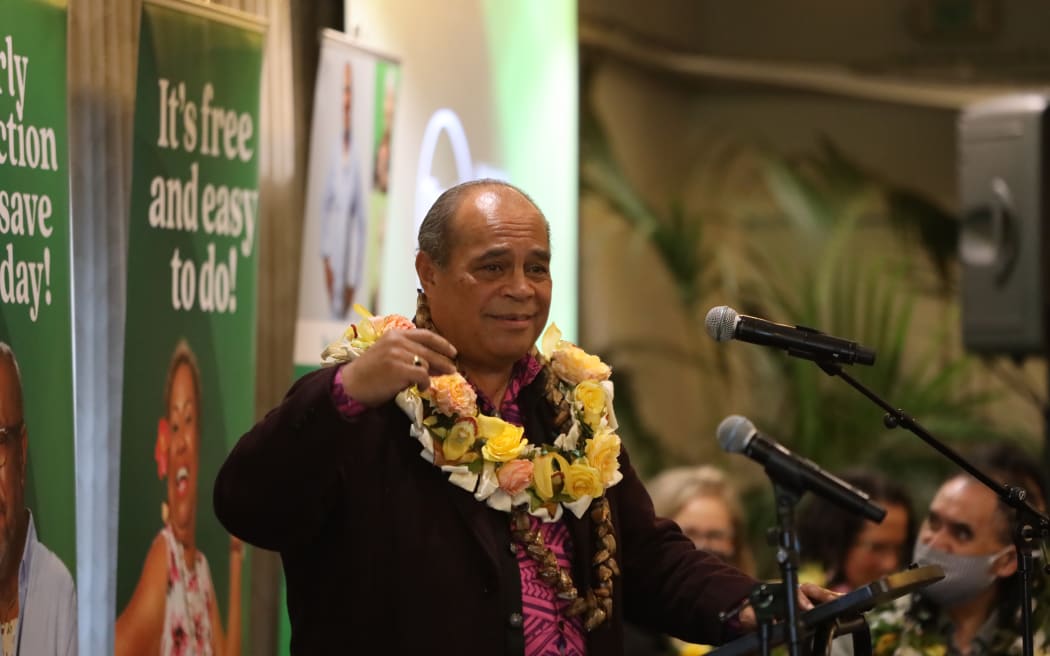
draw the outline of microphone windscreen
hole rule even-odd
[[[745,417],[738,415],[731,415],[722,420],[717,429],[717,437],[724,451],[732,453],[743,453],[748,444],[757,431],[754,424]]]
[[[727,306],[718,306],[711,309],[706,315],[705,324],[708,334],[715,340],[719,342],[729,341],[733,338],[738,318],[736,311]]]

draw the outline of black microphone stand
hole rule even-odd
[[[737,616],[748,603],[753,610],[758,624],[759,654],[769,656],[774,634],[772,629],[778,620],[784,620],[782,626],[786,628],[789,656],[806,656],[811,652],[800,638],[801,619],[798,604],[798,575],[799,547],[794,525],[795,509],[803,491],[790,482],[783,479],[778,472],[766,469],[774,488],[778,526],[769,529],[767,534],[771,545],[777,547],[776,556],[782,577],[780,582],[759,582],[752,589],[747,599],[732,610],[720,614],[720,619],[723,623],[731,617]]]
[[[1026,494],[1023,489],[998,483],[967,461],[945,444],[939,441],[916,421],[902,410],[894,408],[868,388],[845,372],[838,363],[814,359],[818,366],[829,375],[839,377],[886,412],[884,423],[887,428],[904,427],[960,467],[978,481],[994,492],[1002,502],[1015,510],[1017,519],[1014,538],[1022,589],[1022,624],[1023,656],[1033,656],[1033,631],[1031,623],[1033,549],[1037,539],[1046,540],[1050,535],[1050,519],[1030,505],[1025,499]]]
[[[776,547],[776,557],[781,573],[780,583],[761,582],[755,585],[747,599],[755,613],[758,624],[760,656],[769,656],[774,624],[779,620],[783,619],[789,656],[806,656],[811,652],[800,638],[801,620],[798,603],[798,576],[799,546],[794,524],[795,509],[803,491],[776,471],[766,469],[774,488],[777,518],[777,526],[769,529],[768,535],[771,545]],[[737,614],[742,609],[742,605],[730,614]]]
[[[795,510],[800,497],[799,491],[777,479],[773,472],[769,472],[774,484],[778,528],[777,532],[778,536],[776,558],[782,574],[784,602],[786,613],[787,642],[790,656],[802,656],[803,648],[799,639],[798,580],[799,546],[794,524]]]

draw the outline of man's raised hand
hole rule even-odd
[[[450,342],[434,332],[425,329],[389,330],[360,356],[343,367],[341,374],[344,389],[349,397],[367,406],[374,407],[394,398],[403,389],[415,384],[422,392],[429,388],[429,377],[454,373],[457,369],[453,361],[456,356],[456,350]]]

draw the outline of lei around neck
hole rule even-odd
[[[411,421],[409,434],[422,445],[421,456],[447,473],[449,482],[473,494],[477,500],[505,513],[525,506],[530,514],[548,523],[561,519],[563,507],[581,519],[593,501],[622,479],[618,460],[621,446],[613,404],[614,393],[609,365],[562,338],[559,329],[552,323],[542,336],[539,357],[548,377],[548,396],[570,408],[567,419],[558,423],[563,430],[551,444],[534,444],[525,439],[522,428],[496,417],[479,413],[475,389],[460,373],[431,377],[429,390],[421,393],[414,385],[400,392],[394,400]],[[388,331],[415,328],[411,320],[399,315],[373,316],[358,305],[354,308],[364,320],[348,327],[341,338],[328,346],[322,354],[323,365],[354,361]]]
[[[950,623],[945,610],[938,607],[918,594],[904,596],[875,609],[867,616],[871,631],[874,656],[892,656],[899,654],[922,656],[944,656],[949,653]],[[972,646],[972,653],[976,655],[1005,656],[1020,656],[1023,652],[1019,609],[1011,622],[1004,626],[998,616],[1002,609],[996,609],[989,620],[995,624],[991,631],[979,630]],[[1045,656],[1050,653],[1050,644],[1047,640],[1047,632],[1050,627],[1050,593],[1042,585],[1046,580],[1037,576],[1033,598],[1034,604],[1032,618],[1034,654]]]

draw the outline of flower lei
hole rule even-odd
[[[918,595],[907,595],[874,610],[867,617],[871,632],[874,656],[944,656],[948,651],[944,620],[935,608]],[[1022,639],[1018,630],[1009,627],[997,626],[988,645],[974,653],[986,653],[1007,656],[1019,656],[1022,652]],[[1032,625],[1034,629],[1034,653],[1041,655],[1050,654],[1046,639],[1047,619],[1045,594],[1036,594]]]
[[[549,523],[561,519],[563,507],[581,519],[593,500],[603,496],[605,490],[623,479],[619,469],[620,440],[612,405],[613,391],[608,364],[563,339],[556,325],[552,324],[543,335],[540,351],[558,380],[557,391],[566,399],[571,410],[567,429],[552,444],[534,445],[525,440],[522,427],[479,412],[475,390],[460,373],[431,377],[429,389],[422,393],[413,386],[397,394],[396,403],[411,420],[410,434],[422,444],[421,456],[449,474],[449,482],[474,494],[475,498],[500,511],[509,512],[515,507],[528,503],[529,513]],[[358,305],[354,308],[366,320],[349,326],[340,340],[329,346],[321,356],[326,363],[351,361],[363,353],[388,330],[414,328],[413,322],[399,315],[373,316]]]
[[[612,403],[614,394],[610,366],[562,338],[558,327],[551,323],[542,338],[539,359],[548,369],[546,396],[556,411],[555,426],[560,433],[552,444],[531,444],[524,438],[523,429],[497,417],[480,414],[473,386],[459,373],[431,377],[428,391],[420,392],[414,385],[400,392],[394,400],[411,421],[409,434],[422,445],[420,456],[449,474],[449,482],[473,494],[476,499],[495,509],[512,514],[511,528],[514,538],[538,564],[539,578],[555,588],[559,597],[571,601],[568,616],[583,615],[585,629],[592,630],[612,614],[612,576],[621,574],[615,558],[616,546],[605,490],[623,480],[618,461],[621,445]],[[531,529],[526,513],[548,523],[560,520],[564,507],[581,519],[590,507],[595,525],[598,551],[593,558],[596,582],[582,597],[577,591],[568,572],[560,566],[538,530]],[[324,365],[355,360],[389,330],[432,327],[425,298],[422,293],[415,323],[400,315],[374,316],[357,304],[354,309],[365,320],[349,326],[340,339],[328,346],[321,355]]]

